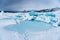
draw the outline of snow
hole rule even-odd
[[[18,18],[16,16],[21,14],[17,13],[19,14],[14,14],[10,13],[9,15],[8,13],[6,14],[1,13],[3,14],[0,13],[0,40],[60,40],[60,27],[57,26],[60,21],[60,12],[58,11],[52,13],[55,13],[56,17],[58,20],[56,23],[52,23],[54,24],[52,25],[57,27],[50,29],[46,31],[41,31],[37,32],[27,31],[26,34],[27,35],[21,34],[20,33],[16,31],[17,32],[13,31],[8,31],[4,29],[2,29],[8,25],[15,24],[16,24],[16,22],[15,18],[17,18],[17,21],[19,23],[21,22],[19,21],[23,21],[28,19],[29,20],[30,20],[34,17],[32,16],[31,16],[28,14],[24,14],[26,16],[23,16],[24,15],[22,14],[23,18],[22,16],[22,19],[22,20],[19,19],[21,18]],[[37,20],[41,20],[48,23],[50,22],[50,17],[49,17],[42,15],[44,16],[39,16],[35,19]],[[5,18],[13,18],[11,19],[3,19]]]
[[[24,40],[22,36],[22,35],[17,32],[11,31],[7,31],[3,29],[5,26],[12,24],[16,24],[17,23],[13,20],[0,20],[0,40]]]
[[[34,32],[28,31],[27,34],[28,36],[29,34],[28,39],[29,40],[59,40],[60,38],[60,27],[56,28],[54,28],[47,31],[38,32]]]

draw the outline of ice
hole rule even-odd
[[[29,14],[31,15],[29,16],[37,16],[39,14],[33,11],[32,10]]]
[[[33,11],[29,13],[31,17],[32,16],[34,17],[31,19],[36,20],[44,21],[44,22],[52,24],[57,22],[58,21],[58,17],[57,19],[56,16],[54,12],[49,12],[43,13],[41,14],[40,12],[40,14],[36,12]],[[37,15],[37,16],[36,17],[36,15]]]
[[[59,21],[58,20],[58,19],[53,17],[51,19],[50,17],[50,22],[48,23],[53,24]]]
[[[49,13],[49,12],[45,14],[45,16],[49,16],[53,17],[57,16],[52,12]]]
[[[3,28],[8,31],[10,31],[19,32],[17,33],[25,34],[25,36],[23,38],[27,40],[29,38],[26,38],[30,36],[25,32],[28,31],[39,32],[37,31],[41,32],[39,31],[45,31],[50,29],[55,28],[55,27],[51,25],[44,22],[38,21],[25,21],[19,24],[15,24],[9,25]]]
[[[2,13],[0,13],[0,40],[60,40],[60,11],[56,11],[56,12],[48,12],[48,13],[37,13],[37,12],[31,11],[30,13],[21,14],[21,13],[4,13],[2,12]],[[13,29],[13,31],[5,30],[4,27],[8,26],[10,28],[10,26],[7,25],[18,25],[18,27],[15,26],[12,28]],[[26,29],[27,30],[27,32],[24,30],[25,32],[23,32],[23,30],[19,30],[23,28],[20,28],[20,23],[21,25],[24,26],[24,29]],[[37,30],[34,30],[34,31],[37,31],[37,32],[33,32],[33,31],[27,30],[29,28],[33,30],[35,28],[31,27],[32,26],[34,25],[36,28],[35,29],[37,29]],[[38,32],[37,30],[45,29],[45,28],[49,28],[49,29],[44,31],[43,30]],[[19,33],[19,31],[23,32],[23,34]],[[48,25],[51,25],[50,27],[48,27]],[[17,31],[14,31],[14,28],[15,28],[15,30],[17,30]],[[50,29],[50,27],[53,27],[53,28]],[[35,21],[36,21],[36,24],[35,24]],[[32,21],[32,19],[34,20]],[[23,23],[24,25],[22,25]],[[28,28],[27,26],[29,26]],[[38,26],[37,28],[36,26]],[[43,28],[42,26],[44,26]],[[27,23],[27,22],[29,22]],[[42,23],[42,22],[44,22]],[[34,23],[32,24],[32,23]],[[31,21],[31,22],[30,22]],[[22,24],[21,23],[22,23]],[[26,25],[27,24],[27,25]],[[29,24],[29,25],[28,25]],[[26,27],[25,26],[26,26]],[[40,27],[39,26],[40,26]],[[54,27],[53,26],[54,26]],[[39,28],[38,28],[39,27]],[[20,28],[20,29],[19,29]],[[26,33],[25,32],[26,32]]]
[[[59,21],[58,26],[60,26],[60,22]]]

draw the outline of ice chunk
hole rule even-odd
[[[45,16],[43,15],[39,15],[41,16],[37,16],[36,20],[45,21]]]
[[[19,18],[22,16],[18,15],[15,17]]]
[[[44,15],[54,17],[57,16],[53,13],[47,13]]]
[[[56,23],[58,20],[58,19],[53,17],[49,20],[52,22]]]
[[[58,26],[60,26],[60,22],[59,21]]]
[[[37,16],[39,14],[33,11],[32,10],[29,14],[31,15],[29,16]]]
[[[36,19],[37,20],[38,20],[48,23],[50,22],[50,17],[48,17],[43,14],[42,15],[38,15]]]

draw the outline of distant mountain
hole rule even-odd
[[[60,8],[58,7],[54,8],[48,9],[36,10],[29,10],[17,11],[4,11],[4,13],[27,13],[32,11],[37,12],[51,12],[60,10]],[[0,10],[0,12],[1,12],[1,11]]]

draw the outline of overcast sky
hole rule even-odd
[[[15,11],[16,9],[16,11],[21,10],[25,10],[23,9],[28,10],[38,10],[48,8],[52,8],[59,7],[60,1],[60,0],[0,0],[0,10],[10,10],[11,12],[11,10]]]

